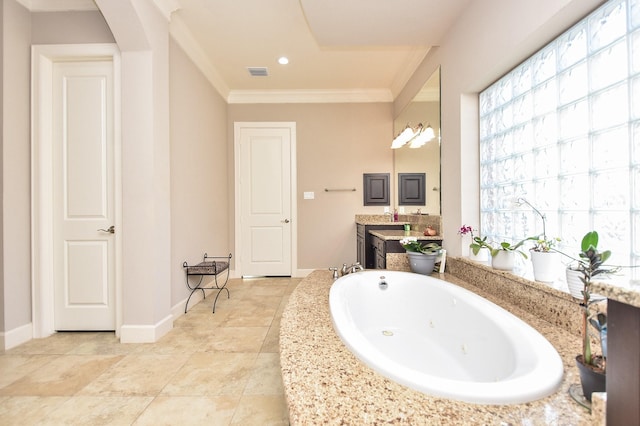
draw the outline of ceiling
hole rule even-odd
[[[174,38],[227,100],[239,102],[262,95],[297,96],[330,96],[365,100],[392,101],[402,89],[431,47],[439,45],[446,33],[471,0],[182,0],[152,0],[171,19],[170,30]],[[56,8],[60,10],[96,8],[91,0],[19,0],[30,5],[31,10]],[[248,71],[249,67],[267,67],[268,76],[254,77]],[[289,65],[280,65],[277,61],[282,55],[289,58]]]

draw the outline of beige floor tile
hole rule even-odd
[[[16,397],[4,397],[0,398],[0,424],[5,425],[40,425],[50,417],[48,416],[70,398],[68,397],[48,397],[26,396],[20,396]]]
[[[106,425],[115,426],[119,425],[126,426],[131,425],[147,407],[153,399],[152,397],[102,397],[81,396],[70,398],[47,416],[47,419],[39,424],[52,426],[63,425],[89,425],[93,426]]]
[[[102,332],[66,332],[62,333],[56,333],[46,338],[33,339],[6,352],[8,354],[43,354],[50,355],[59,354],[64,354],[77,347],[79,339],[84,340],[91,340],[103,334]]]
[[[261,352],[275,353],[279,353],[279,340],[280,322],[279,318],[275,318],[268,330],[266,337],[261,348]]]
[[[132,425],[183,425],[288,425],[287,412],[279,364],[279,333],[280,319],[289,296],[301,279],[283,278],[254,278],[229,280],[230,300],[222,293],[214,313],[210,312],[214,298],[210,295],[174,321],[174,329],[154,344],[121,344],[113,332],[61,332],[46,338],[33,340],[0,354],[0,425]]]
[[[269,328],[267,327],[221,327],[213,330],[208,338],[208,343],[204,346],[204,351],[211,352],[211,351],[230,352],[249,352],[258,353],[262,346]]]
[[[161,395],[166,396],[201,396],[232,395],[241,396],[252,374],[258,353],[201,352],[193,354],[171,381],[163,388]]]
[[[188,359],[188,355],[135,354],[126,356],[112,367],[79,392],[79,395],[110,396],[156,396]]]
[[[19,355],[12,355],[0,356],[0,388],[4,387],[32,372],[57,358],[55,355]]]
[[[79,354],[87,355],[91,354],[98,355],[126,355],[137,351],[145,345],[141,344],[126,344],[120,343],[120,341],[113,332],[105,332],[103,333],[98,333],[92,336],[88,336],[82,339],[82,343],[70,349],[67,353],[70,354]]]
[[[279,358],[279,354],[275,353],[260,353],[254,366],[253,371],[245,388],[244,395],[273,395],[284,396],[284,391]]]
[[[164,397],[160,396],[155,399],[133,425],[140,426],[164,426],[187,425],[225,426],[229,425],[234,413],[240,397],[223,396],[209,397]]]
[[[284,426],[289,425],[288,416],[288,412],[284,396],[259,396],[247,395],[242,398],[236,409],[231,425],[237,425]]]
[[[74,394],[84,387],[113,365],[122,359],[122,356],[78,355],[65,355],[56,358],[31,373],[26,375],[0,390],[0,395],[23,396],[69,396]]]

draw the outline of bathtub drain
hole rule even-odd
[[[382,333],[384,336],[393,336],[394,333],[392,331],[388,330],[383,330]]]

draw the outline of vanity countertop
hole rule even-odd
[[[640,308],[640,281],[636,280],[630,280],[625,282],[592,282],[592,291],[613,300]]]
[[[580,381],[574,358],[580,347],[580,338],[532,315],[524,310],[506,304],[461,280],[446,274],[440,277],[463,287],[499,304],[533,326],[553,344],[563,359],[565,374],[562,384],[554,394],[530,403],[509,405],[479,405],[430,396],[410,389],[385,378],[362,363],[346,348],[333,329],[328,302],[329,291],[333,282],[330,271],[317,270],[303,280],[292,294],[282,316],[280,335],[280,359],[291,425],[332,424],[368,425],[373,424],[454,424],[458,425],[495,424],[594,424],[589,412],[574,402],[568,392],[570,386]]]
[[[369,233],[386,241],[394,240],[398,241],[404,238],[409,237],[414,237],[418,240],[425,241],[442,241],[442,236],[434,235],[436,236],[425,236],[423,232],[415,231],[393,230],[370,230]]]

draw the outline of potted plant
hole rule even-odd
[[[424,244],[418,241],[416,237],[407,237],[399,241],[400,243],[407,253],[410,267],[412,272],[427,275],[431,274],[433,272],[436,259],[442,248],[439,244],[432,242]]]
[[[471,242],[469,246],[470,250],[469,254],[469,258],[474,261],[484,263],[488,261],[489,257],[489,249],[483,246],[482,242],[486,240],[486,236],[483,240],[478,236],[474,236],[474,229],[470,226],[466,225],[462,225],[458,232],[462,236],[471,235]]]
[[[528,239],[534,241],[534,244],[530,251],[533,268],[534,278],[536,281],[547,282],[554,282],[558,276],[559,259],[560,253],[554,250],[554,248],[560,240],[560,238],[547,238],[544,234],[537,237],[531,237]]]
[[[491,255],[491,265],[494,269],[510,271],[513,270],[515,259],[515,254],[516,252],[520,254],[526,259],[529,257],[519,248],[529,239],[525,239],[515,244],[515,245],[505,241],[498,244],[494,244],[487,242],[486,237],[483,239],[475,238],[471,246],[474,251],[482,247],[487,247]]]
[[[582,334],[582,353],[576,357],[576,362],[580,372],[581,381],[584,397],[590,401],[592,392],[606,391],[606,361],[603,350],[603,355],[594,355],[591,348],[591,336],[589,332],[589,326],[592,319],[590,308],[593,302],[591,292],[591,283],[594,277],[616,272],[619,268],[615,267],[604,267],[605,262],[610,258],[611,254],[609,250],[599,251],[598,246],[598,232],[590,231],[583,237],[577,266],[583,286],[582,291],[581,305],[583,309]],[[606,317],[597,314],[598,324],[606,324]],[[602,325],[598,331],[602,332]]]

